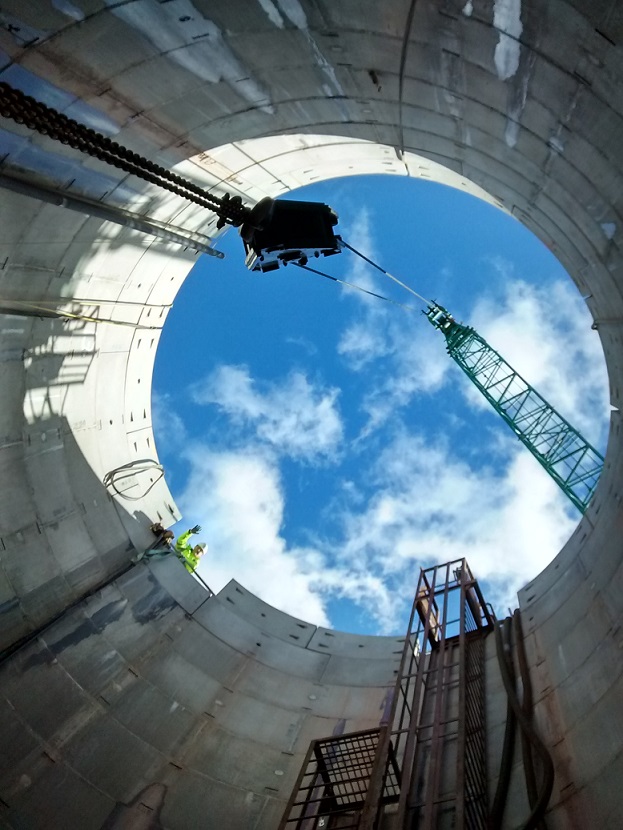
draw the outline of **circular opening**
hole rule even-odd
[[[321,271],[410,307],[406,309],[290,265],[270,274],[248,273],[239,236],[231,230],[219,245],[227,259],[201,258],[178,296],[162,336],[154,375],[154,410],[159,450],[174,494],[189,523],[200,522],[211,551],[200,571],[216,590],[233,577],[274,606],[315,623],[361,633],[402,632],[420,568],[466,556],[488,599],[502,612],[515,603],[516,590],[542,570],[573,531],[580,514],[446,352],[444,336],[427,323],[420,300],[348,252],[312,263]],[[338,231],[346,241],[428,299],[444,304],[457,320],[470,325],[603,454],[607,432],[608,393],[603,355],[584,302],[555,256],[516,219],[471,195],[434,183],[395,177],[370,176],[320,182],[285,197],[328,203],[339,215]]]

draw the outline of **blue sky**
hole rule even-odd
[[[218,591],[232,576],[273,605],[314,623],[360,633],[402,633],[420,568],[466,555],[488,598],[501,613],[514,602],[515,591],[548,563],[572,531],[580,516],[447,356],[443,337],[419,313],[410,313],[290,266],[267,275],[248,273],[238,232],[231,230],[218,243],[226,259],[200,258],[176,299],[165,326],[156,359],[153,400],[156,441],[170,487],[185,517],[177,532],[199,522],[210,550],[199,568],[204,579]],[[341,237],[422,294],[443,303],[459,321],[471,324],[603,453],[607,434],[608,402],[605,368],[597,335],[577,289],[548,249],[514,219],[469,195],[434,183],[395,177],[368,176],[323,182],[294,192],[288,198],[323,201],[337,210]],[[415,298],[346,251],[319,263],[328,273],[421,308]]]

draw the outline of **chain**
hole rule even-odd
[[[249,208],[243,206],[240,197],[226,194],[221,198],[213,196],[195,184],[173,173],[115,142],[109,138],[51,108],[5,83],[0,81],[0,115],[50,138],[167,190],[210,210],[219,216],[218,228],[226,223],[236,226],[241,225],[250,213]]]

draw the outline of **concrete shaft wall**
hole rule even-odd
[[[403,640],[392,638],[361,638],[320,629],[270,608],[233,581],[217,598],[208,598],[203,588],[174,561],[161,560],[149,567],[137,567],[68,613],[3,668],[0,728],[3,736],[2,827],[100,827],[235,828],[276,828],[312,737],[378,727],[392,675],[399,662]]]
[[[623,16],[616,0],[553,0],[549,2],[437,0],[371,2],[155,0],[4,1],[0,10],[0,79],[214,190],[239,193],[247,203],[323,177],[370,172],[432,178],[482,195],[526,224],[553,250],[570,272],[596,320],[608,368],[613,412],[606,466],[594,503],[558,559],[521,594],[537,696],[537,715],[554,754],[558,774],[551,812],[552,827],[617,827],[621,808],[623,726],[620,646],[623,451],[619,409],[623,392],[623,286],[621,250]],[[2,191],[0,232],[0,293],[3,308],[25,302],[133,325],[0,316],[0,599],[2,648],[10,648],[60,615],[59,622],[3,667],[3,744],[11,747],[11,763],[1,771],[6,823],[22,810],[25,826],[101,826],[116,826],[123,810],[160,812],[167,827],[195,826],[182,805],[237,804],[231,827],[274,827],[274,781],[273,757],[290,741],[288,714],[254,717],[257,732],[238,734],[231,723],[249,723],[246,693],[219,664],[220,648],[260,679],[266,668],[248,643],[267,629],[239,613],[248,637],[234,644],[183,604],[195,589],[183,572],[166,578],[141,566],[96,593],[126,566],[133,550],[149,541],[149,522],[179,516],[165,482],[145,471],[124,482],[133,501],[109,494],[101,479],[115,467],[145,458],[158,462],[151,425],[150,380],[160,327],[195,257],[189,249]],[[213,215],[4,119],[0,123],[0,171],[212,235],[216,232]],[[297,656],[285,674],[334,689],[370,687],[355,706],[335,691],[318,729],[343,721],[378,722],[379,689],[391,681],[392,644],[379,641],[379,672],[345,651],[339,680],[311,670],[317,652],[294,641]],[[198,734],[229,687],[235,702],[214,744],[184,738]],[[297,724],[313,723],[298,692],[283,692],[273,708],[288,713],[296,700]],[[223,760],[247,751],[252,761],[242,777]],[[174,667],[185,630],[193,647],[181,673]],[[204,755],[186,776],[183,746]],[[214,696],[186,698],[184,689],[205,685]],[[199,680],[173,685],[192,675],[192,660],[201,661]],[[315,732],[302,724],[292,747]],[[92,599],[72,610],[63,610],[93,590]],[[227,795],[239,781],[242,802]],[[74,808],[81,820],[59,818]],[[221,597],[211,608],[229,608]]]

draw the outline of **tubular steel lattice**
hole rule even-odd
[[[356,829],[376,830],[384,805],[394,802],[392,828],[428,830],[486,830],[488,820],[485,715],[484,639],[493,629],[494,619],[464,558],[421,571],[391,702],[379,728],[312,742],[278,830]]]
[[[459,830],[485,830],[488,816],[485,730],[484,639],[493,628],[493,617],[465,560],[461,559],[421,571],[396,689],[392,734],[403,784],[399,798],[397,827],[417,827],[426,830],[449,827]]]
[[[459,324],[443,306],[435,303],[428,308],[426,315],[432,325],[444,334],[449,354],[579,510],[583,513],[589,504],[599,479],[604,463],[603,457],[549,404],[472,328]]]
[[[362,827],[362,816],[375,776],[382,785],[381,804],[397,800],[399,788],[398,772],[391,743],[387,760],[382,750],[384,729],[379,728],[312,741],[292,796],[278,830],[330,830]]]

